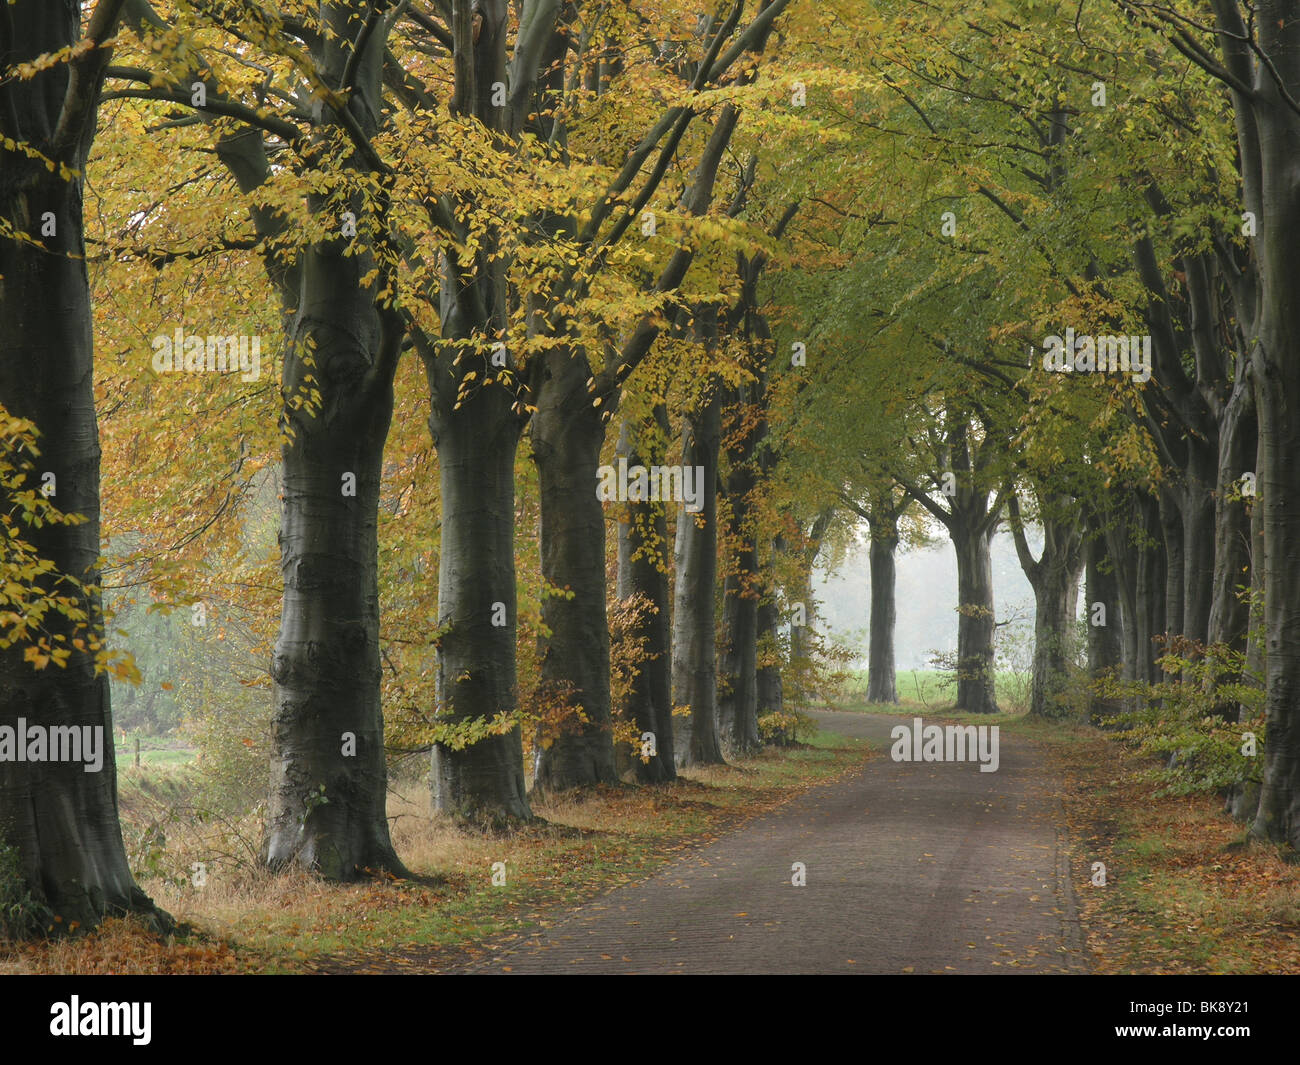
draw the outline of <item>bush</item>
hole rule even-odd
[[[54,922],[54,914],[43,902],[32,895],[22,875],[20,857],[17,849],[0,842],[0,939],[14,940],[27,939],[44,936]]]
[[[760,736],[764,743],[780,746],[790,746],[803,741],[817,731],[818,725],[810,716],[797,710],[785,709],[780,711],[774,711],[760,716],[757,723]]]
[[[1158,685],[1100,679],[1092,688],[1104,698],[1128,700],[1138,708],[1107,719],[1121,727],[1116,736],[1141,752],[1165,760],[1165,766],[1149,770],[1144,777],[1162,785],[1157,795],[1179,795],[1220,792],[1260,780],[1261,753],[1265,742],[1264,689],[1259,679],[1244,675],[1244,656],[1223,645],[1206,646],[1177,637],[1158,661],[1164,673],[1182,677]],[[1245,733],[1255,736],[1254,752],[1249,754]]]

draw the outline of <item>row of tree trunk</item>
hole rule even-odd
[[[519,385],[467,388],[471,368],[486,380],[507,321],[506,261],[486,240],[467,262],[452,250],[468,231],[448,197],[429,198],[430,222],[448,238],[432,290],[410,294],[438,306],[439,337],[429,337],[395,301],[397,260],[410,252],[394,234],[387,199],[393,175],[371,146],[385,109],[386,40],[404,11],[357,0],[320,4],[324,33],[296,29],[325,88],[283,122],[222,96],[196,43],[182,39],[160,80],[118,73],[151,86],[114,93],[186,106],[192,77],[205,81],[208,103],[248,123],[216,137],[216,154],[246,193],[274,179],[263,140],[268,131],[291,147],[302,166],[333,166],[342,181],[306,203],[326,232],[289,261],[266,254],[267,276],[281,298],[285,331],[281,629],[274,653],[273,757],[265,859],[271,867],[303,866],[338,881],[402,867],[388,834],[379,663],[377,508],[396,364],[408,336],[428,370],[431,432],[438,451],[443,503],[438,622],[438,717],[445,722],[489,720],[516,708],[513,464],[529,411],[541,487],[543,576],[568,594],[546,599],[542,684],[584,711],[588,726],[549,745],[538,763],[536,783],[547,790],[614,780],[603,514],[594,489],[607,424],[629,373],[647,356],[660,327],[649,313],[622,346],[592,360],[556,305],[579,302],[586,282],[577,276],[530,312],[532,329],[559,342],[524,368],[509,353],[505,366]],[[83,257],[81,182],[111,48],[99,46],[0,88],[0,133],[26,150],[3,148],[0,217],[33,235],[52,213],[58,234],[51,245],[5,239],[0,264],[0,404],[37,424],[63,509],[89,517],[85,524],[50,526],[32,538],[41,555],[84,584],[83,609],[97,622],[98,472],[89,291]],[[106,912],[152,908],[132,881],[122,848],[111,749],[102,776],[83,774],[80,766],[0,766],[4,839],[18,850],[24,878],[49,905],[88,928]],[[529,0],[509,53],[506,0],[477,0],[450,8],[455,79],[453,109],[509,142],[526,130],[563,144],[554,116],[577,11],[555,0]],[[714,398],[688,437],[688,463],[707,469],[704,520],[679,520],[678,631],[669,638],[665,608],[653,613],[646,637],[661,653],[634,698],[633,715],[658,742],[643,778],[672,779],[671,646],[684,642],[695,717],[710,724],[691,742],[714,742],[701,758],[719,759],[712,615],[716,539],[720,398]],[[436,803],[456,816],[502,824],[531,818],[517,728],[468,747],[438,744],[432,761]],[[5,720],[111,726],[107,682],[88,653],[73,656],[65,670],[41,674],[10,651],[0,657],[0,703]],[[705,59],[683,75],[694,90],[754,80],[757,57],[789,0],[768,0],[743,27],[738,4],[727,18],[700,20]],[[0,61],[7,66],[72,49],[81,37],[79,5],[18,0],[0,20]],[[619,200],[656,152],[670,160],[695,112],[678,106],[651,129],[579,233],[576,219],[541,219],[540,225],[595,245]],[[737,727],[752,746],[759,685],[751,586],[745,584],[728,670],[746,692]],[[684,212],[707,213],[740,111],[724,104],[680,202]],[[174,32],[146,0],[100,0],[88,24],[96,44],[127,24],[143,35]],[[693,251],[679,248],[654,283],[657,293],[673,292],[693,260]],[[268,248],[290,223],[272,208],[253,207],[251,221]],[[396,95],[410,108],[438,106],[406,81]],[[629,536],[626,584],[648,582]],[[659,166],[638,193],[651,196],[667,169]],[[666,608],[662,583],[650,599]],[[767,667],[765,691],[780,691]]]

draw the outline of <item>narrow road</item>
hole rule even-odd
[[[882,743],[886,750],[844,780],[816,788],[640,883],[621,888],[583,906],[555,925],[461,971],[473,972],[550,973],[1054,973],[1087,971],[1058,814],[1059,784],[1042,765],[1029,744],[1002,736],[999,771],[982,774],[977,763],[893,762],[888,753],[890,728],[909,717],[823,712],[814,715],[826,730]],[[806,867],[806,886],[794,886],[794,862]]]

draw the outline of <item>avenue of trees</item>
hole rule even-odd
[[[396,753],[420,751],[437,810],[495,831],[533,821],[536,798],[629,778],[647,786],[787,740],[816,688],[820,649],[810,575],[821,550],[864,536],[871,556],[868,699],[894,703],[895,552],[927,526],[950,538],[958,566],[955,708],[995,714],[998,611],[989,544],[1006,527],[1035,597],[1031,714],[1108,716],[1182,685],[1224,725],[1259,737],[1257,787],[1233,789],[1234,808],[1259,838],[1300,847],[1300,569],[1300,425],[1300,293],[1290,292],[1300,201],[1300,27],[1281,0],[911,2],[907,0],[513,0],[14,0],[0,14],[0,725],[113,727],[109,680],[181,694],[266,801],[262,862],[339,880],[406,871],[389,835],[385,796]],[[0,840],[32,897],[80,927],[128,910],[168,922],[136,885],[122,844],[111,742],[103,768],[0,757]],[[1071,651],[1081,584],[1087,636],[1083,671]],[[1161,668],[1162,646],[1180,649],[1177,672]]]

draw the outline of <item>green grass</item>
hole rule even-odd
[[[896,676],[896,687],[900,702],[896,707],[886,704],[870,704],[866,702],[867,678],[864,670],[856,673],[849,683],[844,700],[836,709],[884,713],[904,713],[914,711],[934,713],[944,712],[952,707],[956,694],[955,684],[945,683],[945,675],[937,671],[919,670],[899,671]],[[995,716],[994,720],[1020,716],[1024,700],[1027,695],[1027,679],[1023,674],[999,673],[996,678],[996,689],[999,703],[1007,713]],[[988,717],[978,716],[978,720],[989,721]]]
[[[133,767],[135,763],[137,739],[140,744],[140,767],[185,765],[197,761],[198,751],[171,737],[128,733],[125,742],[114,742],[115,757],[119,768]]]

